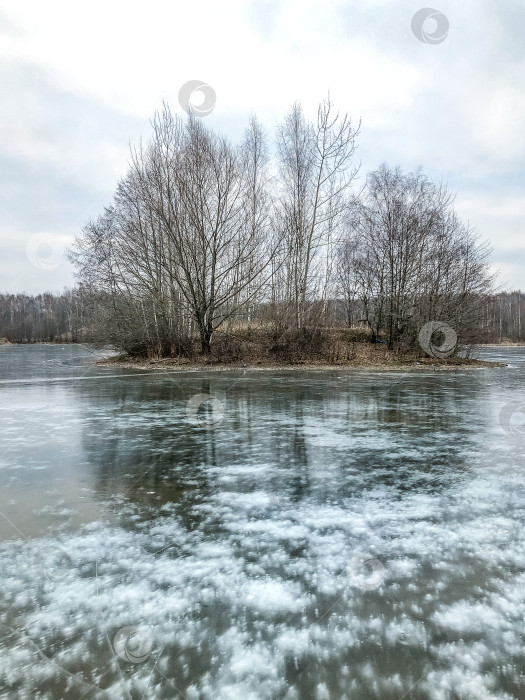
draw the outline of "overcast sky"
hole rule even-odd
[[[257,114],[271,136],[281,115],[298,99],[313,117],[317,103],[330,92],[333,102],[363,124],[358,151],[362,175],[384,162],[409,170],[421,166],[428,175],[446,181],[457,194],[456,207],[494,246],[494,268],[500,270],[499,283],[505,288],[525,288],[525,2],[521,0],[442,0],[431,6],[441,14],[424,22],[417,38],[412,28],[412,16],[427,5],[406,0],[225,0],[125,2],[110,0],[81,3],[46,0],[0,1],[0,291],[58,291],[73,282],[72,268],[61,255],[81,226],[110,202],[117,180],[126,170],[130,143],[149,136],[149,119],[164,99],[180,115],[184,113],[178,102],[179,87],[191,80],[202,80],[215,90],[217,103],[205,123],[237,140],[251,113]]]

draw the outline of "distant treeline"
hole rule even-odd
[[[81,288],[67,289],[60,295],[45,293],[37,295],[17,294],[0,294],[0,337],[14,343],[53,342],[80,342],[87,340],[92,319],[86,317],[86,312],[91,306]]]
[[[46,293],[34,296],[23,294],[0,294],[0,339],[4,338],[13,343],[55,342],[60,343],[93,342],[98,343],[97,333],[93,333],[97,316],[97,296],[75,287],[57,295]],[[491,343],[508,342],[525,342],[525,332],[521,324],[525,316],[525,293],[517,291],[499,293],[485,298],[481,304],[483,320],[480,329],[479,342]],[[356,300],[350,309],[340,300],[333,300],[329,303],[331,327],[365,327],[366,323],[363,319],[363,309]],[[231,322],[230,329],[235,322],[245,327],[251,323],[257,326],[268,319],[271,310],[264,305],[253,305],[250,310],[251,319],[246,315]],[[370,334],[355,334],[355,338],[371,338]]]
[[[486,329],[486,337],[488,342],[525,342],[525,333],[522,327],[522,322],[525,317],[525,293],[518,291],[504,292],[492,296],[489,301],[484,307],[484,317],[483,324]]]

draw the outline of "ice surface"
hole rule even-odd
[[[504,435],[494,416],[497,407],[523,388],[515,376],[498,375],[487,388],[478,375],[439,378],[423,376],[385,392],[369,377],[351,383],[338,373],[330,384],[302,377],[297,387],[292,379],[258,378],[250,391],[249,425],[238,425],[228,412],[217,431],[188,437],[188,426],[172,418],[185,410],[183,402],[159,397],[159,379],[120,385],[117,396],[105,394],[110,389],[55,389],[56,405],[38,401],[28,408],[28,424],[12,418],[5,439],[4,502],[16,529],[0,546],[0,634],[0,695],[9,698],[186,698],[190,700],[413,698],[476,700],[520,698],[525,684],[525,537],[524,446]],[[50,532],[28,535],[18,523],[42,476],[28,476],[38,454],[53,482],[30,513],[33,519],[54,518]],[[31,430],[45,431],[45,405],[62,430],[49,430],[45,451],[30,443]],[[80,509],[79,502],[63,496],[70,489],[99,506],[78,522],[61,523]],[[120,630],[136,629],[124,650],[115,641]],[[72,471],[57,470],[57,454]],[[280,390],[282,395],[271,415],[268,410]],[[227,400],[235,406],[239,385]],[[14,396],[21,406],[25,393]]]

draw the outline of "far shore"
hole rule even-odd
[[[523,342],[512,342],[490,343],[479,343],[474,347],[494,347],[498,348],[505,347],[521,347],[525,346],[525,341]]]

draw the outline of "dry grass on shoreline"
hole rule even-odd
[[[248,370],[252,372],[299,371],[335,371],[401,372],[440,371],[447,371],[470,370],[500,367],[507,367],[503,363],[476,361],[466,364],[445,364],[441,362],[437,364],[403,363],[396,365],[373,364],[369,365],[344,364],[334,365],[312,364],[292,365],[294,364],[280,365],[252,366],[246,365],[203,364],[199,365],[193,364],[184,365],[172,363],[159,362],[143,364],[138,361],[130,361],[122,360],[114,361],[104,360],[95,363],[100,366],[109,365],[123,369],[131,369],[154,372],[158,371],[181,372],[225,372],[237,370]]]

